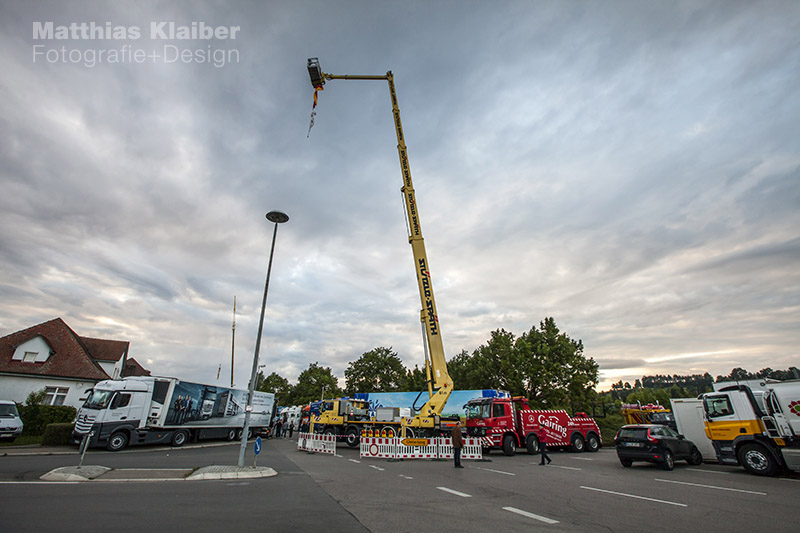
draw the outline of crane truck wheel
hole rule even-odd
[[[539,441],[535,435],[529,435],[526,440],[526,447],[528,454],[533,455],[539,453]]]
[[[576,453],[582,453],[585,449],[585,442],[583,438],[580,434],[577,434],[572,437],[572,451]]]
[[[587,447],[587,452],[597,452],[600,447],[600,442],[597,436],[593,433],[588,435],[587,442],[586,441]]]
[[[359,446],[360,439],[358,429],[352,426],[347,429],[345,437],[346,442],[349,447],[354,448]]]
[[[129,437],[127,433],[123,431],[119,431],[113,434],[112,434],[107,443],[106,448],[110,451],[119,451],[123,449],[127,446],[129,441]]]
[[[756,475],[765,476],[771,476],[775,475],[778,469],[778,464],[774,457],[760,444],[756,443],[747,443],[739,448],[737,455],[740,464],[749,472]]]
[[[184,430],[177,430],[173,435],[171,441],[171,445],[174,447],[180,447],[184,445],[188,440],[189,434],[188,436],[188,431]]]
[[[516,445],[514,437],[511,435],[506,435],[503,440],[502,446],[504,455],[509,456],[514,456],[516,452]]]

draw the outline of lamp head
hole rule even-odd
[[[277,224],[279,223],[283,223],[288,222],[289,218],[285,213],[278,211],[271,211],[265,215],[268,220]]]

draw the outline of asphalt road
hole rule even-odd
[[[358,451],[340,445],[336,455],[299,453],[294,442],[267,440],[257,465],[275,468],[277,476],[249,481],[85,482],[71,485],[38,482],[38,476],[55,467],[76,464],[77,456],[0,457],[0,515],[5,531],[26,531],[48,527],[63,530],[91,530],[159,528],[210,530],[239,528],[244,530],[307,531],[502,531],[742,531],[751,530],[796,531],[799,520],[800,477],[762,478],[745,473],[742,469],[711,464],[692,467],[679,462],[671,472],[644,463],[622,469],[612,448],[594,454],[552,453],[553,465],[539,467],[538,456],[492,454],[487,462],[463,461],[466,468],[457,471],[449,461],[360,459]],[[193,468],[216,464],[236,464],[238,444],[213,447],[172,449],[135,448],[119,453],[92,451],[84,462],[117,468]]]

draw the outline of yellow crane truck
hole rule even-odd
[[[447,419],[443,422],[441,414],[453,389],[453,380],[448,374],[429,266],[424,243],[410,169],[392,72],[388,71],[385,75],[339,75],[324,73],[321,69],[318,58],[309,58],[307,66],[312,85],[316,91],[321,90],[327,80],[339,79],[348,80],[384,80],[388,82],[397,140],[397,147],[403,183],[400,190],[404,199],[408,235],[408,239],[412,249],[421,305],[421,321],[424,332],[423,340],[425,351],[426,374],[428,382],[428,400],[413,416],[401,418],[401,432],[403,437],[417,437],[437,435],[448,428]]]

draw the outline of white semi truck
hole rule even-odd
[[[168,443],[174,446],[181,446],[188,441],[210,438],[227,438],[231,440],[241,438],[247,406],[248,391],[185,381],[175,378],[148,376],[101,381],[94,386],[78,412],[72,436],[75,443],[79,443],[88,436],[88,447],[105,447],[112,451],[118,451],[129,445]],[[274,404],[274,393],[255,392],[251,405],[250,430],[254,433],[265,431],[269,425]]]

